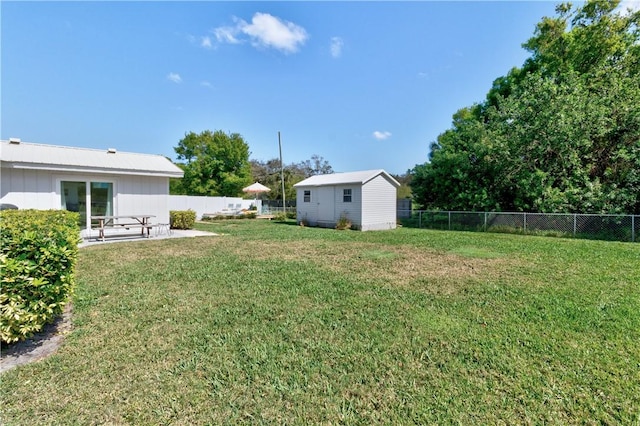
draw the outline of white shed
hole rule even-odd
[[[26,143],[14,138],[8,141],[0,141],[0,203],[14,205],[21,209],[63,209],[80,212],[83,236],[91,226],[91,215],[154,215],[154,223],[169,223],[169,177],[181,178],[184,172],[164,156],[121,152],[111,149],[101,150]]]
[[[396,210],[397,188],[401,185],[383,169],[363,171],[320,175],[313,176],[294,185],[297,197],[297,222],[303,221],[312,226],[329,227],[335,227],[339,219],[344,216],[351,222],[353,227],[364,231],[371,230],[396,229]]]

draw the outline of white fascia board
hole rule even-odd
[[[23,163],[19,164],[2,163],[2,167],[5,168],[35,170],[62,172],[74,172],[88,174],[101,174],[124,175],[150,176],[159,177],[183,178],[184,172],[160,172],[137,170],[105,169],[71,167],[33,164],[27,164]]]

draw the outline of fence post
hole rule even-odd
[[[451,211],[448,211],[448,230],[451,230]]]
[[[487,229],[487,212],[484,212],[484,230],[486,233]]]
[[[632,242],[635,242],[635,215],[631,215],[631,230]]]
[[[523,231],[525,235],[527,231],[527,213],[525,212],[523,214],[524,216],[523,221],[524,225],[524,229]]]
[[[419,213],[419,229],[421,229],[422,225],[421,227],[422,217],[422,210],[420,210]]]
[[[574,214],[573,229],[573,236],[575,239],[576,234],[577,220],[577,214]]]

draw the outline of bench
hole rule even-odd
[[[145,237],[149,238],[154,225],[148,222],[150,218],[155,216],[149,215],[131,215],[129,216],[93,216],[91,220],[97,220],[99,223],[90,229],[98,231],[98,238],[104,241],[106,236],[106,231],[110,229],[115,230],[120,230],[141,229],[141,236]],[[120,219],[135,219],[135,222],[116,222]],[[109,235],[112,236],[122,235],[122,233]]]
[[[92,230],[98,230],[98,238],[105,242],[105,237],[113,237],[126,235],[120,232],[109,234],[105,231],[112,230],[121,230],[140,229],[141,231],[140,235],[144,237],[149,238],[151,234],[151,230],[155,227],[153,224],[115,224],[99,227],[101,226],[92,227]]]

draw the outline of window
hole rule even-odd
[[[347,203],[348,202],[352,202],[352,190],[350,189],[344,189],[343,192],[343,202]]]
[[[311,191],[309,190],[304,190],[304,194],[303,201],[309,203],[307,202],[311,202]]]

